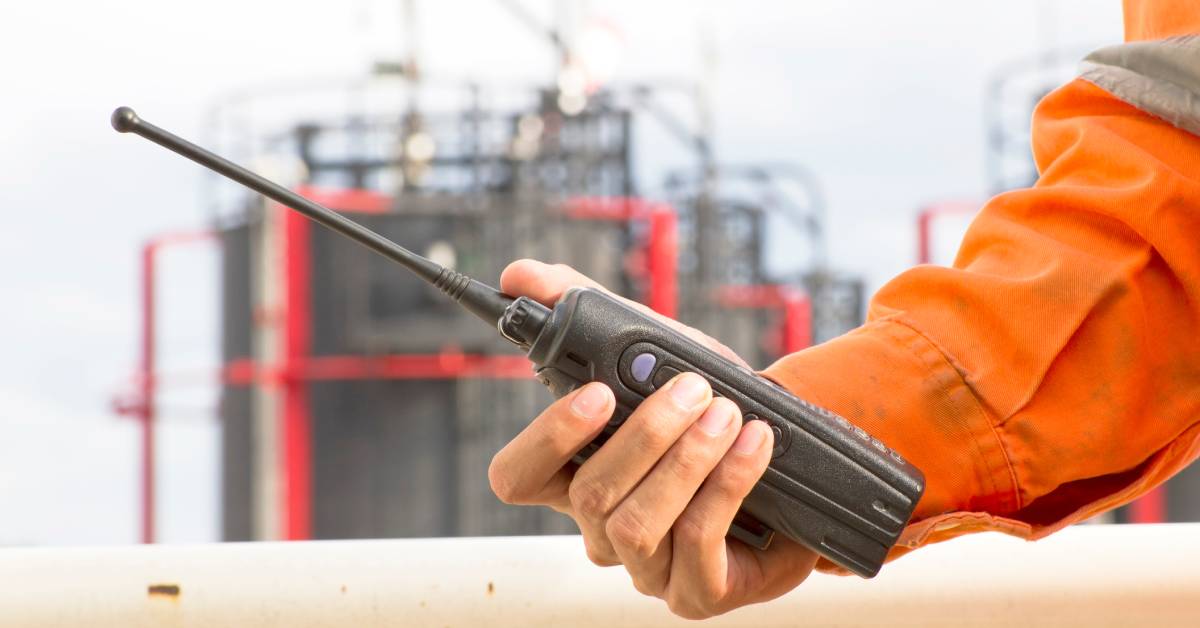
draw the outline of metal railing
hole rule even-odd
[[[602,627],[696,625],[670,615],[662,602],[636,594],[621,568],[600,569],[587,562],[578,536],[418,540],[347,541],[85,548],[0,549],[0,625],[29,627],[70,626],[253,626],[257,627],[410,626],[541,626]],[[1200,626],[1200,524],[1076,526],[1035,544],[987,533],[925,548],[888,566],[873,580],[817,574],[789,595],[769,603],[744,608],[703,623],[714,626],[1108,626]]]

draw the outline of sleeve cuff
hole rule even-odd
[[[926,477],[926,490],[889,560],[924,544],[979,530],[997,530],[1028,537],[1029,525],[999,517],[990,513],[1013,513],[1020,507],[1014,472],[988,412],[953,363],[933,342],[910,326],[894,319],[877,320],[828,342],[782,358],[762,373],[802,398],[833,411],[877,437],[923,471]],[[824,561],[818,567],[833,571],[833,565]]]

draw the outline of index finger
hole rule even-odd
[[[574,454],[596,437],[608,421],[615,407],[615,399],[610,389],[602,383],[592,382],[554,402],[500,451],[494,457],[488,471],[489,479],[493,490],[501,501],[512,504],[540,503],[546,489]]]

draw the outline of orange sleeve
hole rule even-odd
[[[997,530],[1032,539],[1131,500],[1168,478],[1200,454],[1200,138],[1136,109],[1087,81],[1077,80],[1047,96],[1034,112],[1034,153],[1041,176],[1035,187],[1002,194],[989,202],[970,226],[953,267],[920,266],[899,275],[873,298],[865,325],[846,335],[780,360],[763,373],[811,401],[836,411],[898,450],[926,473],[927,490],[892,557],[916,547],[974,531]],[[1129,1],[1126,14],[1161,29],[1142,2]]]

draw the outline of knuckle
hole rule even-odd
[[[670,428],[671,421],[669,416],[664,412],[648,412],[637,425],[637,432],[636,445],[642,452],[657,455],[669,448],[675,442],[676,436],[675,431]]]
[[[681,517],[676,523],[673,529],[673,536],[677,545],[683,547],[698,547],[703,545],[708,539],[708,533],[706,527],[694,517]]]
[[[594,565],[602,567],[610,567],[620,564],[609,552],[598,548],[593,543],[585,543],[585,550],[587,557]]]
[[[672,456],[666,467],[677,479],[690,484],[698,484],[712,467],[715,461],[716,454],[701,444],[692,442],[680,447]]]
[[[652,574],[640,574],[626,567],[634,587],[639,593],[649,597],[663,598],[665,590],[665,583]]]
[[[722,613],[725,609],[721,607],[726,595],[723,586],[719,585],[717,580],[707,578],[702,580],[698,590],[693,593],[693,603],[709,617]]]
[[[622,507],[616,511],[606,523],[605,528],[606,535],[612,544],[641,559],[649,558],[654,552],[658,544],[650,531],[643,522],[643,518],[632,508]]]
[[[711,618],[715,613],[709,611],[702,603],[680,594],[669,595],[666,601],[669,609],[672,613],[682,618],[692,620],[701,620]]]
[[[748,492],[754,481],[753,471],[749,462],[740,459],[736,460],[725,459],[718,473],[714,473],[711,480],[717,493],[727,498],[740,498]]]
[[[638,592],[646,596],[657,597],[656,593],[650,585],[642,579],[632,575],[631,580],[634,587]]]
[[[599,520],[607,516],[614,504],[611,493],[601,482],[577,475],[568,488],[568,498],[575,512],[586,519]]]

